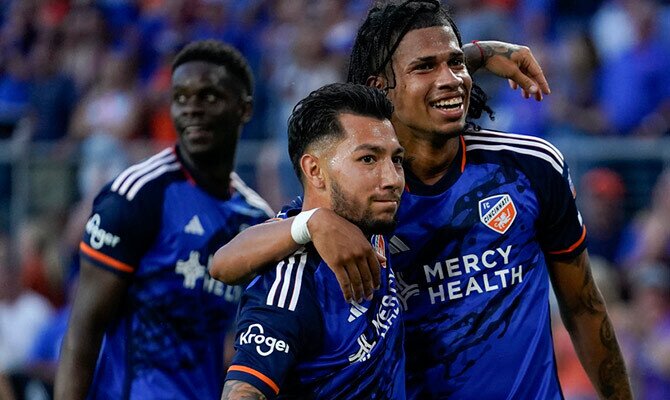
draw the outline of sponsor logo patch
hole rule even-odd
[[[502,194],[500,195],[492,196],[479,201],[479,214],[481,222],[491,229],[501,234],[504,234],[512,224],[517,214],[515,206],[509,194]]]
[[[252,344],[256,344],[255,348],[259,355],[265,357],[271,354],[275,351],[282,352],[288,354],[289,350],[289,346],[286,342],[264,334],[264,330],[263,326],[257,323],[254,323],[249,326],[246,331],[240,335],[240,345]]]
[[[385,252],[385,240],[382,235],[374,235],[371,242],[373,247],[378,254],[384,257],[386,257]],[[387,266],[387,263],[384,262],[380,265],[384,268],[388,267]]]
[[[106,231],[100,227],[101,219],[100,215],[96,213],[89,219],[85,227],[86,231],[90,236],[89,242],[92,248],[98,250],[106,245],[111,247],[115,247],[120,241],[120,237]]]

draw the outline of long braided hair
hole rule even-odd
[[[459,46],[463,47],[460,32],[449,13],[442,5],[439,0],[406,0],[400,3],[392,1],[378,2],[368,13],[367,17],[358,31],[350,57],[347,81],[353,83],[366,84],[368,77],[386,73],[388,82],[386,89],[391,89],[395,87],[395,75],[390,60],[406,33],[412,30],[438,26],[450,26],[458,41]],[[473,84],[470,97],[470,104],[467,115],[469,119],[479,119],[484,111],[493,119],[493,110],[487,105],[488,95],[478,86]]]

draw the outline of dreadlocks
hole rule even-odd
[[[347,80],[353,83],[366,84],[369,77],[381,74],[386,75],[388,83],[386,89],[391,89],[395,87],[395,75],[390,60],[406,33],[412,30],[438,26],[450,26],[456,37],[460,48],[463,44],[460,33],[449,13],[441,4],[439,0],[406,0],[401,3],[393,2],[378,2],[369,12],[356,37],[350,58]],[[493,119],[493,111],[487,104],[488,96],[479,86],[473,85],[468,113],[469,118],[477,120],[485,110]]]

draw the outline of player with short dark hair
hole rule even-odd
[[[350,79],[384,89],[395,108],[392,120],[398,138],[406,151],[406,187],[398,214],[398,227],[388,242],[396,270],[406,332],[407,380],[408,398],[500,399],[562,399],[552,346],[548,300],[550,279],[556,293],[563,318],[585,369],[601,398],[631,398],[630,386],[621,354],[604,303],[591,275],[586,247],[586,231],[576,206],[568,168],[561,153],[551,144],[539,138],[484,130],[465,123],[471,100],[472,81],[456,27],[444,15],[438,0],[411,0],[380,5],[371,9],[352,50]],[[334,214],[321,209],[307,222],[312,242],[350,294],[352,285],[375,281],[362,273],[372,264],[369,246]],[[238,245],[255,246],[259,258],[242,260],[248,272],[261,264],[261,256],[271,258],[295,248],[296,244],[265,249],[263,237],[269,232],[275,237],[290,237],[289,226],[280,222],[259,227],[236,239],[215,255],[219,259],[231,258]],[[482,55],[494,49],[482,46]],[[381,56],[367,59],[379,50]]]
[[[228,373],[222,399],[253,398],[276,398],[353,399],[405,399],[404,362],[400,308],[394,275],[390,268],[382,268],[382,283],[374,300],[348,304],[342,297],[337,280],[312,245],[306,245],[254,280],[244,292],[240,305],[236,354]],[[378,252],[385,254],[387,243],[381,234],[394,230],[396,212],[404,183],[402,170],[403,152],[391,126],[392,105],[381,91],[361,85],[331,84],[315,91],[297,104],[289,121],[289,152],[304,189],[303,217],[321,207],[327,208],[359,227]]]
[[[234,320],[242,288],[226,285],[211,278],[206,270],[214,251],[247,226],[264,221],[272,212],[268,205],[233,172],[236,145],[243,126],[250,119],[252,108],[252,81],[247,63],[237,50],[218,41],[200,41],[186,46],[176,57],[172,73],[172,119],[179,136],[177,144],[126,170],[104,187],[95,199],[80,247],[81,263],[80,277],[67,333],[64,340],[55,386],[55,399],[198,399],[219,397],[223,386],[224,366],[224,339]]]

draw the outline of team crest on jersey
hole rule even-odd
[[[509,194],[503,194],[501,195],[492,196],[479,201],[479,213],[481,222],[482,222],[491,229],[501,234],[504,234],[512,224],[517,214],[515,206]]]
[[[385,240],[382,235],[373,235],[371,242],[373,247],[378,254],[384,257],[386,257],[385,252]],[[384,262],[380,265],[385,268],[386,268],[387,264],[388,263]]]

